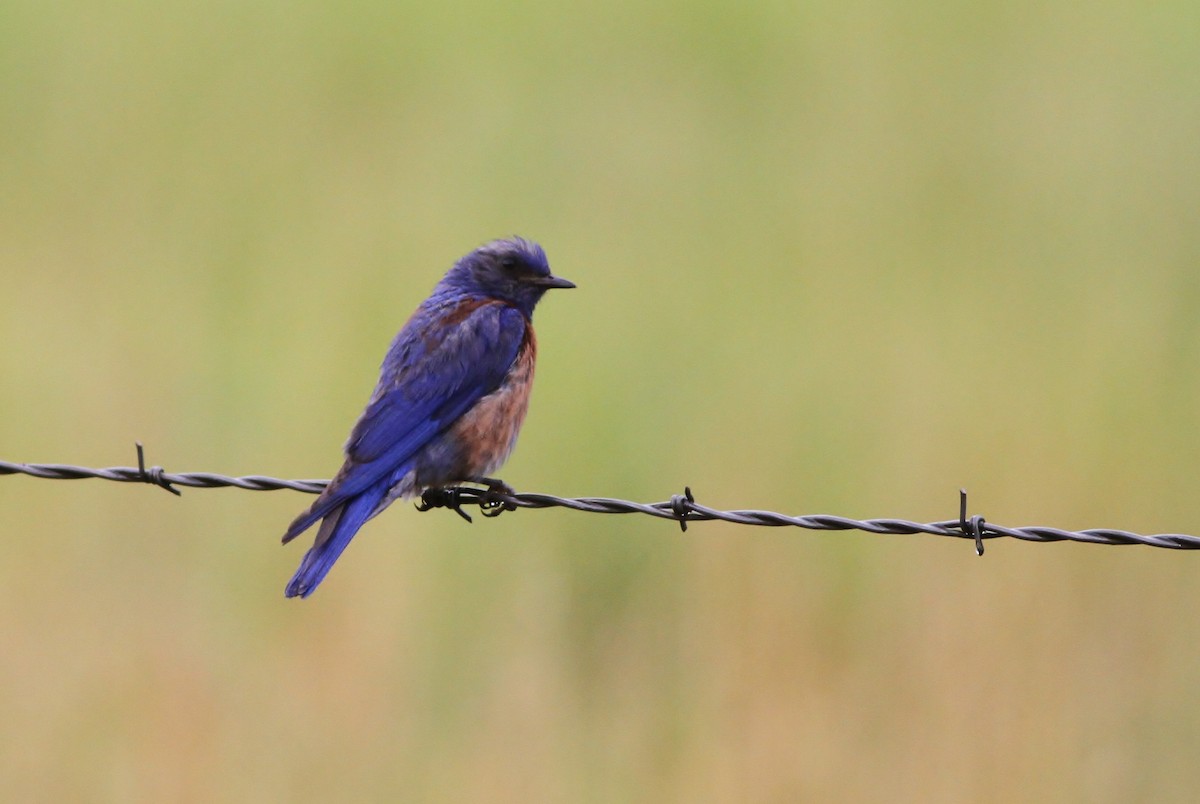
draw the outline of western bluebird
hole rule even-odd
[[[513,448],[528,405],[537,347],[530,316],[546,289],[576,287],[572,282],[551,275],[545,251],[536,243],[515,237],[493,241],[465,255],[449,270],[396,336],[382,363],[379,381],[345,446],[346,462],[309,509],[295,519],[283,537],[285,544],[321,520],[316,538],[285,590],[286,597],[307,597],[315,590],[361,526],[396,499],[413,496],[426,489],[467,481],[503,486],[488,476],[501,466]]]

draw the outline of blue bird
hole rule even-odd
[[[345,463],[310,508],[294,520],[283,537],[285,545],[320,520],[316,538],[285,590],[286,597],[307,597],[316,589],[362,525],[395,500],[464,481],[506,488],[490,476],[509,456],[526,413],[534,370],[537,345],[530,315],[547,289],[576,287],[572,282],[552,276],[544,250],[536,243],[515,237],[495,240],[465,255],[449,270],[396,336],[382,363],[379,381],[345,446]]]

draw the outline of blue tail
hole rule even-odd
[[[308,597],[322,581],[357,532],[372,514],[385,496],[386,488],[378,485],[367,489],[362,493],[328,512],[323,520],[314,544],[305,555],[299,568],[288,584],[285,591],[286,597]]]

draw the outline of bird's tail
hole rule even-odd
[[[320,584],[356,533],[371,516],[385,496],[386,490],[383,486],[374,486],[331,510],[325,515],[313,545],[305,555],[297,571],[288,584],[285,591],[286,597],[308,597]]]

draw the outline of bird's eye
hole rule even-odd
[[[506,255],[500,259],[500,266],[501,270],[508,274],[513,275],[519,272],[520,266],[519,260],[515,257],[510,255]]]

